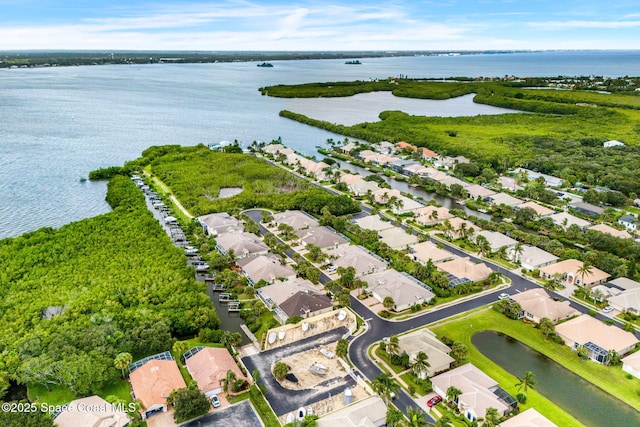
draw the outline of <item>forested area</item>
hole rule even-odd
[[[256,207],[268,208],[278,211],[290,209],[300,209],[313,213],[319,213],[322,208],[327,206],[333,215],[342,215],[359,211],[359,205],[347,196],[334,196],[283,170],[255,157],[244,154],[223,153],[215,152],[203,146],[195,147],[173,147],[166,151],[166,147],[155,147],[143,153],[143,158],[137,161],[142,165],[150,163],[152,172],[171,188],[184,206],[194,215],[200,215],[212,212],[233,211]],[[226,187],[239,187],[243,190],[240,194],[227,198],[218,198],[220,190]],[[164,154],[155,156],[161,150]],[[153,160],[148,159],[153,155]]]
[[[534,90],[522,87],[527,83],[497,82],[424,82],[399,80],[397,85],[386,82],[353,82],[352,86],[359,91],[392,90],[395,95],[416,98],[445,99],[470,93],[477,93],[473,101],[528,112],[520,114],[488,115],[465,117],[438,117],[412,116],[399,111],[385,111],[380,114],[380,121],[347,126],[321,121],[286,110],[281,112],[281,116],[344,135],[372,142],[389,141],[393,142],[404,141],[429,148],[443,155],[464,155],[479,164],[480,168],[491,167],[498,172],[519,166],[558,176],[572,183],[581,182],[592,186],[599,185],[620,191],[631,197],[640,193],[640,170],[636,167],[640,160],[640,96],[631,94],[605,94],[581,91]],[[264,89],[269,95],[278,96],[311,96],[315,88],[320,96],[329,96],[323,85],[348,93],[349,85],[324,84],[292,86],[277,86]],[[603,148],[602,143],[614,139],[624,142],[626,147]]]
[[[200,328],[218,328],[219,320],[202,284],[195,281],[193,270],[187,266],[182,250],[177,249],[146,207],[142,193],[129,178],[117,176],[109,182],[107,200],[115,210],[106,214],[67,225],[57,230],[45,228],[18,237],[0,241],[0,330],[0,372],[4,381],[9,378],[26,385],[41,385],[48,389],[53,386],[68,389],[78,396],[88,395],[119,379],[121,372],[114,367],[114,357],[121,352],[131,353],[135,359],[171,348],[176,336],[197,333]]]

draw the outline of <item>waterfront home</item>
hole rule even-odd
[[[232,251],[236,259],[241,259],[251,255],[261,255],[265,254],[269,251],[269,247],[257,236],[254,234],[246,232],[230,234],[221,234],[216,240],[216,249],[224,255],[228,255]]]
[[[488,278],[492,271],[490,268],[483,263],[475,263],[468,257],[461,258],[457,257],[452,260],[440,263],[436,267],[448,275],[449,282],[449,286],[453,287],[458,284],[470,282],[479,282]]]
[[[398,196],[396,203],[392,207],[392,212],[397,215],[405,213],[410,212],[425,205],[415,200],[405,196]]]
[[[275,283],[276,279],[282,281],[292,279],[296,277],[296,271],[291,267],[287,265],[282,265],[279,257],[269,253],[265,255],[252,256],[237,260],[236,263],[243,271],[247,278],[250,285],[254,285],[262,279],[268,283]]]
[[[578,226],[581,229],[585,229],[592,224],[588,221],[587,221],[572,215],[566,212],[559,212],[549,216],[554,224],[559,226],[566,230],[571,226],[574,225]]]
[[[605,283],[610,276],[609,274],[592,266],[590,272],[583,274],[578,272],[583,266],[583,262],[575,259],[568,259],[544,267],[540,269],[540,274],[543,279],[555,279],[560,276],[560,282],[570,285],[577,285],[591,287],[596,285]]]
[[[432,160],[436,158],[437,157],[437,153],[425,147],[420,147],[421,152],[421,156],[423,160]]]
[[[185,382],[175,361],[169,352],[165,352],[148,357],[134,363],[129,366],[131,387],[133,399],[141,402],[142,406],[141,413],[143,420],[155,414],[167,411],[167,399],[172,391],[188,387]]]
[[[464,180],[448,175],[444,177],[437,181],[444,185],[447,189],[452,189],[450,188],[454,185],[458,185],[464,188],[470,187],[472,185],[471,184]]]
[[[504,205],[514,207],[524,203],[524,201],[520,199],[516,198],[505,193],[497,193],[487,197],[486,200],[490,205]]]
[[[261,150],[265,153],[267,153],[275,156],[276,154],[281,152],[286,149],[287,150],[282,144],[270,144],[266,146]],[[293,152],[292,150],[289,151]]]
[[[386,422],[387,407],[384,401],[378,395],[374,395],[367,398],[348,405],[320,417],[316,422],[317,427],[378,427],[384,426]]]
[[[408,143],[404,141],[401,141],[395,144],[397,150],[401,150],[408,149],[415,151],[418,150],[418,147],[412,144]]]
[[[455,217],[448,220],[453,230],[453,237],[458,238],[463,238],[464,236],[462,232],[464,230],[473,230],[474,235],[481,230],[478,226],[467,220],[457,217]]]
[[[385,297],[391,297],[394,302],[393,310],[399,312],[410,308],[411,306],[428,302],[435,296],[428,286],[411,276],[404,274],[392,269],[388,269],[383,271],[362,276],[362,280],[366,281],[368,286],[367,290],[381,303],[383,302]]]
[[[384,221],[377,215],[369,215],[358,219],[354,221],[360,228],[368,230],[379,231],[389,229],[395,227],[391,221]]]
[[[612,325],[607,325],[597,319],[586,314],[582,315],[556,326],[555,331],[557,335],[561,337],[568,346],[575,350],[582,346],[587,349],[589,358],[600,363],[606,363],[608,359],[610,351],[615,351],[620,355],[625,355],[635,347],[638,342],[634,334]]]
[[[399,250],[400,249],[406,249],[408,246],[418,242],[417,236],[408,233],[400,227],[394,227],[389,229],[383,230],[379,232],[380,239],[383,243],[387,244],[390,248]]]
[[[319,225],[319,223],[314,217],[310,215],[305,212],[297,210],[289,210],[279,213],[273,214],[273,221],[276,227],[282,224],[286,224],[290,226],[295,230],[299,230],[306,229],[310,227],[314,227]]]
[[[398,199],[402,196],[400,191],[396,189],[378,188],[372,192],[374,202],[380,204],[386,205],[390,202],[392,198]]]
[[[548,208],[537,203],[532,201],[531,201],[518,205],[514,209],[519,210],[526,208],[530,208],[535,212],[538,217],[543,217],[551,215],[555,213],[556,211],[552,209]]]
[[[522,168],[518,168],[514,170],[514,174],[518,175],[522,173],[526,174],[528,181],[534,181],[541,177],[543,178],[547,187],[561,187],[564,182],[562,178],[557,177],[536,172],[528,169]]]
[[[502,417],[517,407],[517,400],[499,387],[498,383],[472,364],[469,363],[431,378],[433,389],[442,399],[447,399],[447,391],[450,387],[454,387],[462,392],[454,402],[468,420],[473,421],[485,416],[487,409],[495,408]]]
[[[309,244],[315,245],[323,249],[331,247],[337,247],[343,245],[348,245],[349,241],[343,236],[337,233],[328,227],[321,226],[317,226],[297,231],[296,233],[299,238],[299,243],[305,246]]]
[[[395,145],[388,141],[381,141],[380,143],[371,145],[377,150],[377,151],[383,154],[393,154],[395,151]]]
[[[311,317],[331,311],[333,308],[332,300],[326,294],[305,290],[301,290],[296,293],[284,301],[279,306],[280,310],[286,314],[287,318],[298,316],[305,318]],[[286,318],[281,320],[283,324],[286,323]]]
[[[348,142],[348,143],[340,147],[337,149],[345,153],[349,153],[355,149],[358,148],[358,145],[353,142]]]
[[[373,254],[361,246],[347,245],[343,245],[336,248],[329,248],[324,251],[329,257],[328,261],[337,267],[354,267],[357,277],[387,269],[388,263],[376,255]]]
[[[300,278],[296,278],[283,282],[277,282],[273,284],[262,287],[257,290],[257,295],[264,303],[269,310],[274,310],[285,301],[300,291],[321,292],[322,289],[308,280]]]
[[[425,242],[414,244],[409,247],[409,257],[418,262],[425,264],[430,260],[435,264],[442,262],[451,260],[455,258],[454,254],[438,247],[437,245],[430,241],[425,241]]]
[[[636,352],[626,357],[621,360],[622,364],[622,370],[640,379],[640,352]]]
[[[475,184],[476,185],[471,185],[465,188],[465,192],[466,191],[469,198],[476,199],[481,198],[479,199],[484,199],[488,197],[496,194],[496,192],[492,190],[481,185]]]
[[[453,169],[457,164],[468,163],[470,162],[466,157],[462,156],[453,157],[443,156],[438,156],[436,159],[435,157],[433,162],[435,167],[442,168],[446,170]]]
[[[95,395],[74,400],[67,404],[64,408],[54,419],[54,425],[58,427],[126,427],[131,421],[129,417],[125,411],[110,403],[98,396]]]
[[[559,301],[553,300],[543,288],[535,288],[518,293],[513,294],[510,299],[518,303],[522,309],[518,316],[519,319],[524,319],[536,323],[540,323],[541,319],[548,318],[554,323],[581,314],[571,307],[568,300]]]
[[[570,207],[583,214],[594,217],[598,217],[604,213],[604,209],[598,206],[592,204],[581,202],[576,202],[569,205]]]
[[[408,176],[417,176],[422,178],[427,177],[432,173],[433,169],[425,166],[421,164],[415,163],[404,167],[402,173]]]
[[[240,233],[244,231],[244,227],[243,222],[225,212],[216,213],[200,216],[197,219],[205,232],[206,235],[215,237],[222,234],[229,233]]]
[[[368,157],[375,156],[379,154],[374,151],[370,150],[363,150],[357,153],[360,160],[362,160],[366,162]]]
[[[618,219],[618,223],[621,225],[625,226],[628,231],[632,233],[634,233],[637,229],[640,224],[640,222],[636,216],[632,215],[624,215]]]
[[[501,250],[501,248],[505,248],[508,250],[514,247],[518,242],[506,235],[495,231],[485,230],[476,233],[476,240],[478,236],[483,236],[488,242],[490,246],[491,252],[497,252]]]
[[[521,245],[519,253],[516,249],[515,245],[507,249],[507,255],[510,260],[516,263],[519,262],[521,267],[529,271],[532,271],[556,263],[559,258],[556,256],[548,252],[534,246],[528,245]]]
[[[598,231],[598,232],[610,235],[611,236],[623,239],[631,238],[632,237],[627,231],[621,230],[616,229],[608,225],[604,224],[597,224],[588,228],[588,230]]]
[[[362,176],[356,174],[344,173],[340,176],[339,181],[344,183],[348,187],[356,183],[356,182],[363,181],[363,180]]]
[[[500,423],[500,427],[559,427],[549,420],[533,408],[530,408]]]
[[[201,392],[210,398],[223,392],[224,381],[226,378],[228,371],[232,371],[236,376],[236,380],[243,380],[248,381],[247,377],[243,374],[232,356],[226,348],[217,348],[197,346],[185,353],[184,357],[186,368]]]
[[[360,180],[348,185],[349,191],[353,193],[356,197],[368,195],[369,193],[373,193],[380,190],[379,186],[376,182],[370,181]]]
[[[443,207],[429,206],[425,206],[413,210],[413,213],[418,217],[414,220],[419,224],[425,226],[429,226],[445,220],[450,219],[454,217],[447,208]]]
[[[448,370],[455,359],[450,356],[451,348],[439,341],[434,333],[428,329],[423,329],[404,335],[398,336],[398,341],[400,352],[407,352],[411,363],[415,362],[418,353],[423,352],[428,356],[428,362],[430,365],[425,372],[420,375],[420,379],[425,379],[444,371]]]

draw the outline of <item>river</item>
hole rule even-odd
[[[544,355],[515,340],[492,331],[485,331],[475,334],[472,338],[472,343],[483,354],[510,373],[519,378],[527,371],[532,371],[536,377],[536,390],[588,427],[600,427],[604,426],[621,427],[640,427],[640,412],[629,406],[561,366]],[[637,379],[629,382],[630,387],[637,383]]]

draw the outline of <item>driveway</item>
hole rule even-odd
[[[180,425],[182,427],[205,427],[224,426],[245,427],[264,426],[261,420],[248,399],[223,409],[214,410],[214,412],[205,416]]]
[[[349,376],[329,378],[326,382],[314,388],[301,390],[292,390],[282,387],[271,373],[271,367],[276,361],[295,354],[321,347],[325,344],[339,340],[347,331],[343,326],[287,345],[242,358],[249,372],[256,370],[260,371],[258,382],[266,387],[266,397],[278,417],[301,407],[306,407],[326,398],[330,395],[335,395],[343,392],[345,388],[355,385],[355,381]]]

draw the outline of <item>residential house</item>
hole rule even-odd
[[[407,148],[412,150],[415,151],[419,148],[414,145],[403,141],[401,141],[395,144],[396,148],[396,150],[402,150],[407,149]]]
[[[353,142],[348,142],[348,143],[338,148],[341,151],[345,153],[349,153],[354,150],[359,146]]]
[[[54,419],[54,425],[58,427],[126,427],[131,421],[126,412],[98,396],[94,395],[88,397],[77,399],[72,401],[64,407]]]
[[[363,181],[363,179],[361,175],[346,173],[345,173],[340,176],[339,181],[345,183],[348,187],[351,185],[355,184],[356,182]]]
[[[394,306],[393,310],[399,312],[410,308],[411,306],[428,302],[435,296],[429,287],[411,276],[404,274],[392,269],[388,269],[383,271],[362,276],[362,280],[366,281],[368,286],[368,290],[378,301],[382,303],[385,297],[391,297],[394,302]]]
[[[415,221],[419,224],[425,226],[429,226],[443,221],[446,219],[450,219],[454,217],[454,216],[450,214],[449,209],[443,207],[429,206],[425,206],[414,210],[413,211],[416,216],[417,217]]]
[[[635,315],[640,315],[640,288],[636,288],[622,291],[617,295],[609,297],[607,300],[610,306],[622,312],[626,312],[631,313]]]
[[[475,421],[479,418],[485,416],[487,409],[492,408],[497,409],[500,415],[506,415],[517,407],[517,400],[500,388],[497,382],[481,371],[472,364],[469,363],[456,368],[431,378],[433,389],[441,398],[446,399],[448,387],[454,387],[461,391],[456,403],[462,414],[471,421]]]
[[[381,190],[377,182],[371,181],[360,180],[348,185],[348,188],[350,192],[354,194],[356,197],[365,196],[370,193],[373,193]]]
[[[131,387],[134,400],[140,400],[142,406],[141,413],[143,420],[155,414],[167,411],[167,399],[172,391],[179,389],[186,388],[186,384],[175,361],[169,352],[165,352],[157,355],[151,356],[134,363],[129,366]]]
[[[290,226],[296,231],[313,227],[318,226],[319,222],[312,216],[303,211],[297,210],[289,210],[279,213],[273,214],[273,221],[276,227],[281,224],[285,224]]]
[[[375,156],[380,153],[376,153],[375,151],[369,150],[363,150],[358,153],[358,157],[362,160],[366,162],[368,157]]]
[[[501,188],[504,189],[514,192],[520,190],[524,189],[523,188],[522,186],[518,185],[516,179],[509,177],[503,176],[498,177],[498,182]]]
[[[225,212],[216,213],[200,216],[197,219],[200,224],[207,235],[215,237],[222,234],[229,233],[240,233],[244,231],[244,227],[243,222]]]
[[[579,312],[571,307],[568,300],[559,301],[553,300],[543,288],[534,288],[522,292],[513,294],[510,299],[516,302],[521,306],[522,310],[518,317],[535,323],[540,323],[541,319],[548,318],[554,323],[561,321],[580,314]]]
[[[380,204],[386,205],[390,202],[392,198],[398,199],[402,196],[400,191],[395,189],[380,188],[372,192],[374,200],[374,202]]]
[[[547,187],[561,187],[564,182],[562,178],[557,177],[536,172],[528,169],[522,168],[518,168],[514,170],[514,174],[519,174],[522,172],[526,173],[526,175],[529,181],[534,181],[541,177],[543,178]]]
[[[232,371],[236,376],[237,381],[243,379],[248,381],[247,377],[241,371],[233,357],[226,348],[217,348],[198,346],[189,350],[184,356],[186,368],[193,379],[197,384],[200,391],[209,398],[223,392],[224,382],[229,371]]]
[[[410,176],[417,176],[422,178],[427,177],[432,173],[432,168],[427,167],[421,164],[416,163],[405,167],[403,170],[403,174]]]
[[[612,325],[607,325],[599,320],[586,314],[582,315],[556,326],[555,330],[556,334],[562,338],[568,346],[575,350],[582,345],[586,348],[591,359],[600,363],[606,363],[609,357],[608,352],[614,350],[620,355],[625,355],[635,347],[638,342],[634,334]]]
[[[518,242],[514,239],[504,234],[494,231],[484,230],[476,233],[476,240],[478,236],[483,236],[488,242],[490,246],[492,252],[497,252],[504,248],[508,250],[514,247]]]
[[[469,198],[476,199],[481,198],[479,199],[484,199],[491,196],[496,194],[496,192],[492,190],[481,185],[475,184],[476,185],[471,185],[465,188],[465,192],[466,191]]]
[[[531,245],[524,245],[520,246],[521,252],[517,253],[515,245],[508,249],[507,254],[509,259],[514,262],[520,262],[521,267],[529,271],[532,271],[556,263],[559,258],[556,256],[548,252]]]
[[[573,259],[567,259],[544,267],[540,269],[540,274],[543,279],[555,279],[560,276],[562,282],[571,285],[575,284],[576,285],[591,287],[600,284],[605,283],[610,276],[609,274],[592,266],[591,268],[591,272],[584,275],[578,271],[583,268],[583,263],[581,261]]]
[[[282,281],[292,279],[296,277],[296,271],[288,265],[281,264],[279,257],[269,253],[265,255],[252,256],[237,260],[236,264],[241,267],[251,286],[263,280],[269,283],[274,283],[278,279]]]
[[[598,217],[604,213],[604,209],[598,206],[592,204],[581,202],[576,202],[569,205],[570,207],[583,214],[594,217]]]
[[[486,199],[489,204],[494,205],[504,205],[514,207],[524,203],[524,201],[520,199],[516,198],[505,193],[497,193],[486,198]]]
[[[459,284],[471,282],[479,282],[488,278],[493,271],[483,263],[475,263],[471,261],[469,257],[459,258],[461,257],[457,257],[452,260],[440,263],[436,267],[448,275],[449,282],[449,286],[453,287]]]
[[[375,145],[375,147],[380,153],[385,154],[393,154],[395,151],[395,145],[387,141],[381,141],[381,142]]]
[[[341,408],[319,418],[316,422],[318,427],[334,427],[338,426],[343,427],[381,427],[386,425],[387,407],[384,401],[377,394],[364,399]]]
[[[601,285],[597,285],[591,288],[591,294],[594,299],[599,302],[602,302],[618,295],[624,292],[614,286],[608,286],[608,284],[603,284]]]
[[[640,289],[640,283],[631,279],[624,277],[620,277],[613,280],[609,281],[609,284],[623,291],[638,289]]]
[[[424,160],[432,160],[436,158],[437,157],[437,153],[425,147],[420,148],[423,161]]]
[[[617,140],[611,140],[604,142],[603,145],[604,148],[618,147],[620,146],[624,147],[625,145],[624,143]]]
[[[379,231],[389,229],[394,227],[393,223],[389,221],[384,221],[377,215],[370,215],[357,219],[354,221],[360,228],[368,230]]]
[[[392,207],[392,212],[397,215],[409,212],[424,206],[423,204],[413,199],[403,196],[398,197],[396,203]]]
[[[348,239],[337,233],[328,227],[321,226],[317,226],[306,229],[297,231],[296,233],[299,238],[299,243],[305,246],[311,244],[318,246],[323,249],[331,247],[337,247],[343,245],[348,245],[349,243]]]
[[[216,249],[224,255],[228,255],[232,251],[236,259],[241,259],[253,255],[261,255],[265,254],[269,251],[269,247],[257,236],[254,234],[246,232],[230,234],[229,233],[220,235],[216,239]]]
[[[559,427],[541,414],[534,408],[530,408],[506,420],[499,424],[500,427]]]
[[[618,223],[624,226],[630,232],[634,234],[640,224],[640,222],[636,216],[632,215],[624,215],[618,219]]]
[[[592,230],[600,232],[615,237],[623,239],[631,238],[632,237],[628,232],[623,230],[619,230],[605,224],[597,224],[588,228],[588,230]]]
[[[442,168],[446,170],[453,169],[458,164],[465,163],[469,163],[469,160],[463,156],[452,157],[444,156],[440,156],[435,158],[433,163],[435,167]]]
[[[331,311],[334,308],[330,297],[323,293],[314,292],[303,290],[296,293],[280,304],[279,308],[289,317],[299,316],[303,318],[308,318]],[[287,319],[281,319],[283,324],[285,323]]]
[[[621,360],[622,362],[622,370],[636,377],[636,378],[640,378],[640,351],[631,354]]]
[[[420,166],[420,163],[413,160],[401,159],[395,161],[388,164],[389,167],[393,170],[399,173],[403,173],[403,172],[406,167],[415,165]]]
[[[415,244],[410,246],[409,251],[409,256],[415,261],[425,264],[430,260],[435,264],[453,259],[456,257],[452,253],[438,247],[437,245],[430,241],[426,241],[424,242]]]
[[[585,229],[592,224],[588,221],[581,219],[566,212],[559,212],[549,216],[553,223],[561,227],[566,230],[573,225],[577,225],[581,229]]]
[[[263,152],[266,153],[274,155],[286,149],[282,144],[269,144],[262,149]]]
[[[262,300],[268,309],[273,310],[285,301],[300,291],[306,291],[318,293],[322,291],[321,287],[315,285],[307,279],[297,278],[283,282],[277,282],[271,285],[265,286],[258,289],[257,292],[258,297]]]
[[[537,203],[532,201],[529,201],[516,206],[515,210],[520,210],[525,208],[529,208],[536,212],[537,217],[543,217],[551,215],[555,213],[556,211],[552,209],[548,208]]]
[[[400,351],[408,354],[411,364],[415,361],[418,353],[422,352],[427,355],[429,366],[426,372],[421,376],[422,380],[449,369],[455,360],[454,358],[450,356],[451,349],[446,345],[437,339],[436,334],[428,329],[422,329],[411,333],[398,336],[398,342]]]
[[[464,237],[461,230],[465,229],[469,230],[473,230],[474,235],[482,229],[471,222],[461,218],[455,217],[448,220],[451,225],[453,229],[453,237],[460,238]]]
[[[471,184],[464,180],[448,175],[446,176],[441,179],[437,180],[447,188],[448,189],[452,189],[450,188],[454,185],[458,185],[464,188],[470,187],[472,185]]]
[[[336,248],[330,248],[324,251],[329,256],[329,260],[335,267],[347,267],[351,266],[355,269],[357,277],[387,269],[388,263],[376,255],[373,254],[364,248],[360,246],[349,245],[349,246],[344,245]]]
[[[417,236],[408,233],[400,227],[394,227],[389,229],[383,230],[379,232],[380,240],[391,248],[397,250],[401,249],[405,249],[409,246],[413,244],[418,242]]]

